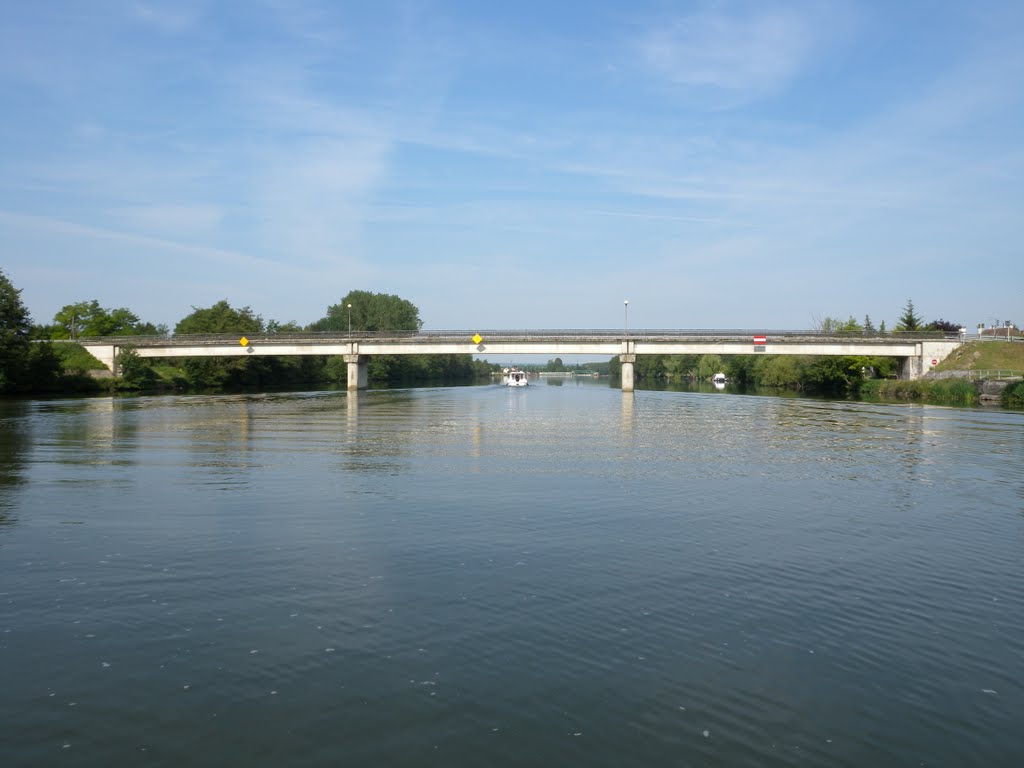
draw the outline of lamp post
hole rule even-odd
[[[347,306],[348,312],[348,333],[351,337],[352,329],[351,312],[352,308],[352,304],[348,302]]]
[[[628,311],[629,299],[624,300],[624,335],[628,335]]]

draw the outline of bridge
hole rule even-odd
[[[708,330],[454,330],[351,332],[345,333],[216,334],[77,339],[79,343],[116,374],[118,353],[130,347],[142,358],[172,358],[226,356],[280,356],[309,355],[342,356],[348,364],[348,389],[367,388],[367,359],[373,355],[482,354],[503,357],[525,354],[564,355],[618,356],[622,366],[622,391],[634,391],[634,364],[638,355],[716,354],[721,355],[789,355],[890,356],[901,360],[901,378],[917,379],[962,343],[961,337],[935,332],[921,332],[865,335],[859,332]]]

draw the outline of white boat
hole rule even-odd
[[[720,372],[713,375],[712,382],[716,384],[724,384],[727,382],[727,378],[725,374]]]
[[[527,373],[514,368],[503,368],[503,382],[505,386],[514,387],[523,387],[528,385],[528,380]]]

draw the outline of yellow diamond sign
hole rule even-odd
[[[472,341],[476,344],[480,344],[482,341],[482,337],[477,333],[472,337]]]
[[[244,347],[248,346],[249,342],[249,340],[244,336],[240,338],[239,342],[242,347]]]

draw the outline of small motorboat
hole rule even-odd
[[[713,375],[712,382],[716,384],[723,384],[727,383],[727,377],[722,371]]]
[[[521,371],[515,368],[503,368],[503,382],[505,386],[514,387],[521,387],[528,386],[528,377],[526,371]]]

